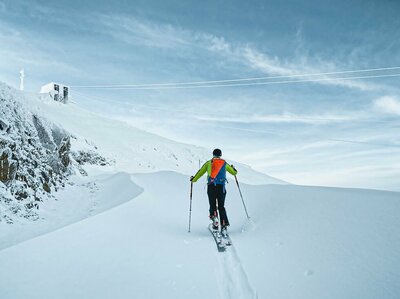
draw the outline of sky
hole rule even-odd
[[[25,91],[36,93],[47,82],[57,82],[70,85],[73,102],[97,113],[127,122],[139,128],[182,142],[202,146],[210,149],[221,148],[225,157],[248,164],[255,169],[284,180],[297,184],[400,190],[400,139],[398,135],[400,124],[400,17],[400,2],[395,0],[313,1],[235,1],[38,1],[0,0],[0,81],[19,88],[19,69],[25,69]],[[218,83],[186,84],[171,83],[222,81]],[[262,80],[247,79],[270,77]]]

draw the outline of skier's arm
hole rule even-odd
[[[199,170],[196,174],[191,180],[192,182],[196,182],[200,177],[204,175],[204,174],[207,170],[208,164],[210,161],[207,161]]]
[[[226,164],[226,169],[230,174],[235,175],[237,174],[237,170],[233,167],[233,165]]]

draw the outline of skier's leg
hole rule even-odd
[[[218,185],[218,194],[217,198],[218,204],[218,208],[220,216],[221,225],[224,226],[229,226],[229,222],[224,204],[225,204],[225,200],[226,194],[225,186],[221,185]]]
[[[210,220],[213,217],[217,216],[217,212],[216,201],[217,196],[216,192],[215,187],[214,185],[208,185],[207,190],[207,192],[209,200],[209,206],[210,206],[209,210]]]

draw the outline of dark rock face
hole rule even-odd
[[[60,145],[58,151],[58,155],[62,165],[64,168],[64,172],[70,164],[71,162],[70,156],[71,144],[69,136],[65,137],[61,140]]]
[[[96,152],[94,151],[76,151],[78,152],[73,152],[72,155],[74,159],[78,164],[82,165],[86,164],[99,165],[103,166],[111,164],[110,163],[110,162]]]
[[[14,180],[16,175],[17,167],[17,161],[12,159],[12,152],[10,148],[4,148],[0,153],[0,181],[6,183],[7,183]]]

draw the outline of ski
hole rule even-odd
[[[214,238],[215,242],[217,246],[217,248],[219,252],[223,252],[226,250],[226,246],[225,239],[224,239],[219,231],[214,229],[213,228],[211,223],[209,226],[209,229]]]
[[[225,234],[221,233],[222,237],[225,241],[226,246],[231,246],[232,244],[232,242],[228,233],[226,232]]]

